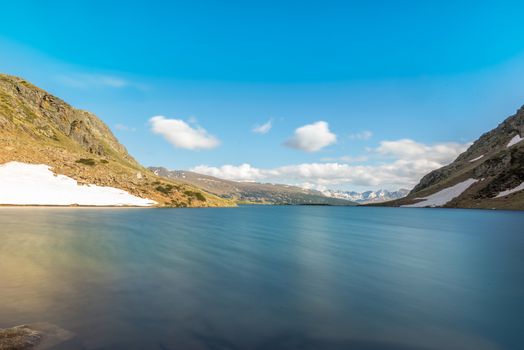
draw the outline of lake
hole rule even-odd
[[[65,348],[94,349],[369,349],[523,349],[524,336],[524,212],[447,209],[277,206],[244,206],[239,208],[199,209],[0,208],[0,327],[45,321],[75,333],[77,337]]]

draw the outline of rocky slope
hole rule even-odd
[[[91,113],[73,108],[62,100],[20,78],[0,74],[0,164],[15,161],[33,164],[45,164],[51,166],[54,173],[68,176],[83,184],[93,184],[118,188],[138,197],[154,200],[161,206],[216,206],[231,205],[231,203],[182,183],[158,177],[135,161],[113,135],[108,127],[97,117]]]
[[[359,204],[378,203],[399,199],[404,197],[408,195],[409,190],[405,189],[400,189],[397,191],[391,191],[380,189],[381,190],[373,191],[358,192],[354,191],[340,191],[330,190],[322,191],[323,194],[329,197],[349,200],[355,202]]]
[[[171,171],[161,167],[151,167],[150,169],[157,175],[173,179],[196,186],[223,198],[229,198],[239,202],[264,204],[321,205],[354,205],[356,204],[345,199],[331,198],[326,196],[318,191],[305,189],[293,186],[274,184],[269,184],[246,182],[240,182],[221,179],[188,171]]]
[[[49,323],[43,322],[17,326],[16,327],[0,329],[0,350],[33,350],[56,349],[80,349],[78,342],[75,342],[75,335],[71,332]]]
[[[387,203],[387,205],[405,206],[436,206],[466,208],[481,208],[514,209],[524,210],[524,106],[504,121],[499,126],[483,135],[453,162],[424,176],[405,199]]]

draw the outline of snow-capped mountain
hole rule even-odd
[[[407,197],[387,205],[413,207],[434,207],[504,209],[524,210],[524,105],[515,114],[507,118],[495,128],[485,133],[451,163],[424,176]]]
[[[348,200],[362,204],[371,203],[379,203],[402,198],[406,196],[410,191],[406,189],[400,189],[397,191],[390,191],[380,189],[382,190],[372,191],[359,192],[351,191],[342,191],[328,190],[322,191],[323,194],[329,197],[344,199]]]

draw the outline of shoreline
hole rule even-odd
[[[518,209],[481,208],[469,208],[447,207],[437,207],[403,208],[396,206],[364,205],[353,205],[349,206],[302,204],[295,205],[285,204],[243,204],[235,206],[213,207],[166,207],[150,206],[146,207],[136,206],[107,206],[85,205],[20,205],[0,204],[0,209],[79,209],[225,209],[238,208],[242,206],[255,206],[266,207],[270,206],[283,207],[320,207],[339,207],[362,208],[368,207],[369,208],[380,208],[403,209],[428,209],[465,210],[473,210],[496,211],[501,212],[505,211],[510,212],[524,212],[524,210]]]
[[[123,206],[113,205],[56,205],[50,204],[46,205],[32,204],[0,204],[0,208],[73,208],[71,209],[78,208],[126,208],[124,209],[133,208],[147,209],[158,208],[162,207],[148,206],[129,206],[121,205]]]

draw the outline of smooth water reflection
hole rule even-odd
[[[255,206],[232,209],[98,209],[0,208],[0,327],[40,321],[50,322],[76,333],[79,348],[92,349],[521,349],[524,331],[524,214],[517,212],[423,209]]]

